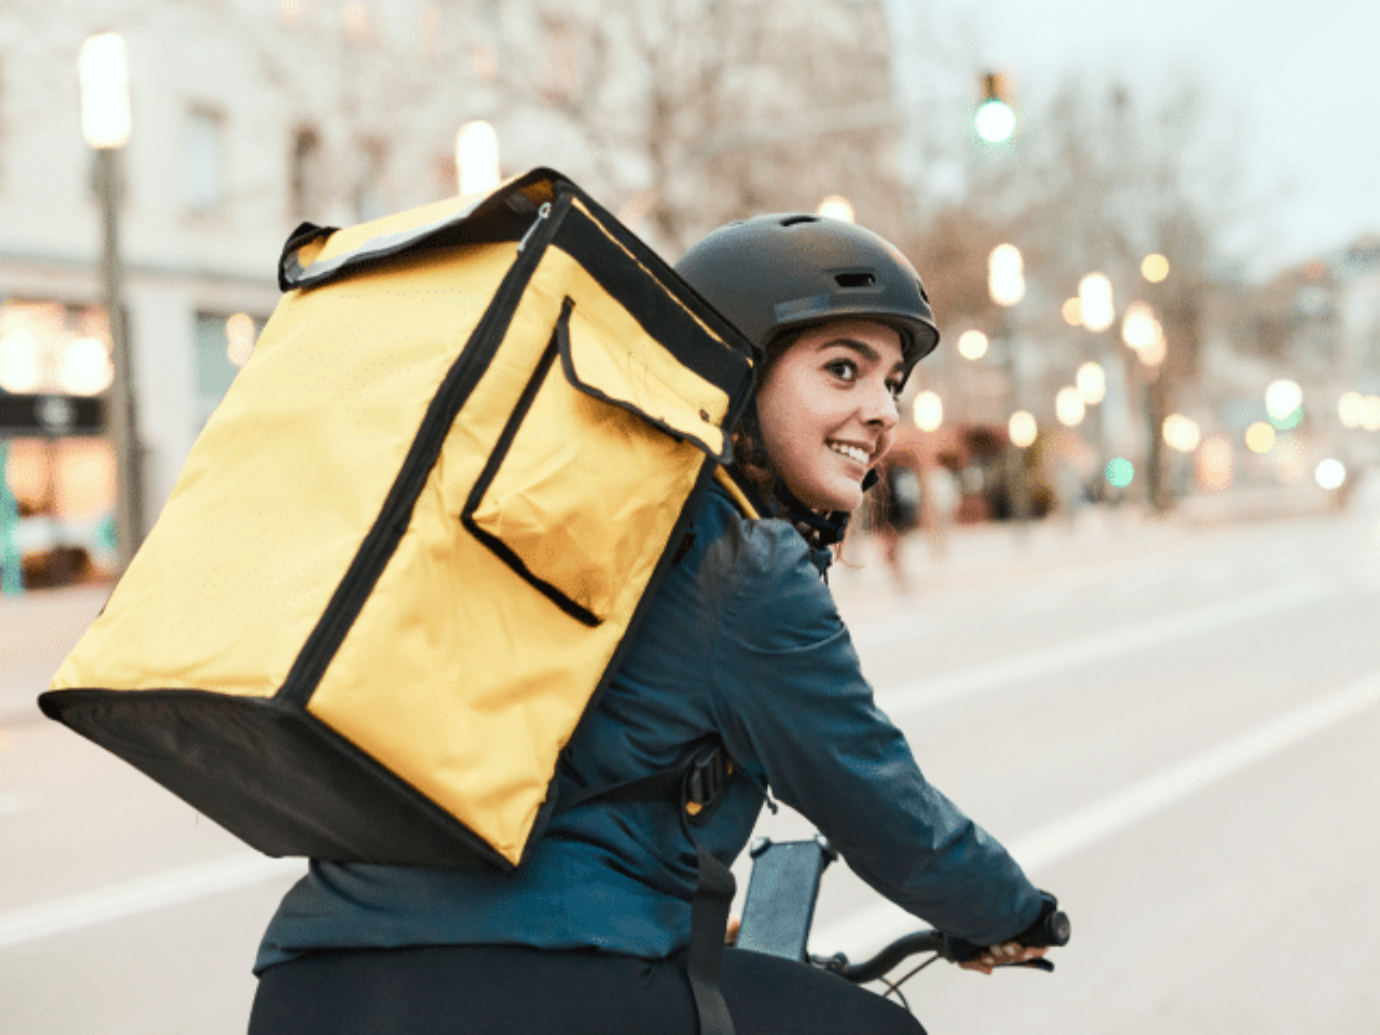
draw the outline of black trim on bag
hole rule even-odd
[[[733,351],[751,358],[755,365],[763,360],[763,351],[711,305],[668,264],[606,209],[591,197],[581,192],[577,195],[598,226],[624,248],[693,313],[718,334]]]
[[[298,256],[298,249],[323,234],[334,232],[334,228],[316,228],[319,232],[302,238],[303,229],[311,224],[300,225],[289,239],[280,258],[278,278],[281,291],[319,285],[335,278],[343,272],[362,270],[404,253],[421,251],[427,248],[472,243],[520,240],[538,207],[522,190],[535,183],[549,182],[554,193],[574,185],[553,170],[539,168],[508,184],[499,191],[478,199],[459,212],[449,214],[428,224],[373,238],[355,250],[303,267]]]
[[[724,463],[731,463],[731,445],[728,434],[724,434],[724,445],[722,453],[717,453],[697,436],[674,426],[652,415],[630,402],[612,397],[579,377],[574,365],[571,338],[565,311],[563,311],[561,324],[556,328],[563,373],[571,386],[590,397],[609,405],[631,413],[660,430],[676,441],[687,442],[703,452],[712,459]]]
[[[618,300],[649,336],[663,346],[682,365],[726,393],[731,402],[747,395],[753,379],[752,365],[746,354],[734,350],[730,342],[721,348],[704,348],[705,332],[665,285],[658,283],[584,213],[575,208],[552,243],[572,256],[612,296]],[[705,321],[711,327],[722,320],[716,317]]]
[[[376,520],[276,695],[304,704],[315,689],[335,653],[368,598],[409,525],[413,509],[455,419],[500,346],[519,300],[552,235],[570,209],[573,195],[561,191],[555,199],[549,215],[539,223],[526,248],[518,254],[485,313],[431,401],[418,432]]]
[[[516,866],[454,816],[310,713],[272,698],[242,697],[198,689],[153,689],[136,692],[75,688],[45,692],[38,700],[44,714],[108,750],[259,851],[272,856],[308,856],[332,861],[512,871]]]
[[[521,558],[499,539],[479,526],[474,519],[474,514],[506,459],[513,442],[549,373],[560,350],[558,342],[568,339],[568,320],[575,303],[567,296],[550,340],[501,433],[482,472],[472,488],[460,516],[465,528],[526,581],[554,603],[564,612],[587,626],[596,627],[603,623],[600,618],[530,571]]]

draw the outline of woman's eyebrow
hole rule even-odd
[[[821,350],[836,346],[848,349],[861,355],[873,364],[882,363],[883,358],[878,350],[866,342],[856,339],[845,337],[831,339],[821,344]],[[897,362],[893,370],[904,370],[904,360]]]

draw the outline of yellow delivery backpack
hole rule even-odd
[[[729,434],[751,391],[752,347],[641,242],[564,176],[539,168],[478,199],[450,200],[347,229],[298,228],[279,265],[284,296],[245,366],[195,444],[167,505],[100,615],[39,698],[44,712],[118,755],[265,854],[446,867],[485,861],[508,870],[522,863],[556,806],[552,782],[561,753],[608,680],[658,578],[671,561],[692,502],[729,452]]]

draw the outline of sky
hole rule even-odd
[[[1137,94],[1165,93],[1187,73],[1199,81],[1223,120],[1237,120],[1242,141],[1240,199],[1251,214],[1233,244],[1243,255],[1244,272],[1256,276],[1342,248],[1363,232],[1380,234],[1380,4],[1372,0],[1312,0],[1308,2],[1205,0],[927,0],[924,16],[932,30],[946,34],[952,51],[973,52],[979,63],[1012,76],[1022,99],[1039,102],[1070,72],[1083,71],[1105,79],[1120,75]],[[922,0],[896,0],[888,6],[917,8]]]

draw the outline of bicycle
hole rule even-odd
[[[897,938],[866,960],[853,964],[843,952],[825,957],[808,953],[808,939],[821,880],[826,867],[839,856],[826,839],[818,835],[813,840],[776,842],[760,837],[749,850],[753,863],[742,917],[735,944],[737,948],[777,956],[825,969],[857,984],[879,981],[887,986],[886,997],[895,996],[907,1010],[911,1009],[899,987],[938,959],[957,964],[976,958],[984,949],[932,929],[920,929]],[[1062,946],[1068,942],[1072,930],[1067,914],[1057,910],[1046,917],[1034,936],[1022,940],[1029,948]],[[885,976],[911,958],[929,953],[929,957],[898,979],[891,981]],[[1041,957],[1012,965],[1052,972],[1055,964]]]

